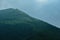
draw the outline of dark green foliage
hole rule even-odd
[[[14,9],[10,8],[10,9],[1,10],[0,13],[0,40],[60,40],[60,29],[54,26],[42,21],[31,17],[23,12],[18,10],[19,9]]]

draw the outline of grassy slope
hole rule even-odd
[[[18,10],[11,9],[7,9],[5,10],[1,10],[0,13],[0,40],[60,40],[60,29],[56,28],[56,27],[49,24],[40,20],[33,18],[29,16],[23,12],[22,12]]]

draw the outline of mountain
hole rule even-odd
[[[0,10],[0,40],[60,40],[60,29],[50,24],[38,19],[32,17],[28,15],[24,12],[21,11],[17,9],[10,8],[8,9]]]

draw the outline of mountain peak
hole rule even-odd
[[[4,15],[9,14],[14,15],[12,14],[17,15],[21,15],[19,16],[23,15],[30,16],[28,15],[22,11],[18,9],[10,8],[8,9],[0,10],[0,14],[6,14]]]
[[[9,8],[4,10],[13,11],[19,11],[23,12],[21,10],[12,8]]]
[[[0,11],[7,10],[17,10],[13,8],[10,8],[1,10]]]
[[[4,9],[7,10],[16,10],[13,8],[7,8],[9,9]]]
[[[3,18],[1,19],[0,20],[5,22],[6,20],[6,22],[10,20],[11,23],[13,20],[13,23],[16,22],[20,23],[19,22],[19,21],[22,22],[27,21],[31,21],[30,16],[23,12],[18,9],[8,8],[10,9],[5,9],[0,11],[0,18]]]

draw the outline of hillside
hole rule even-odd
[[[21,11],[17,9],[14,9],[10,8],[8,9],[0,10],[0,40],[60,40],[60,29],[50,24],[38,19],[32,17]]]

